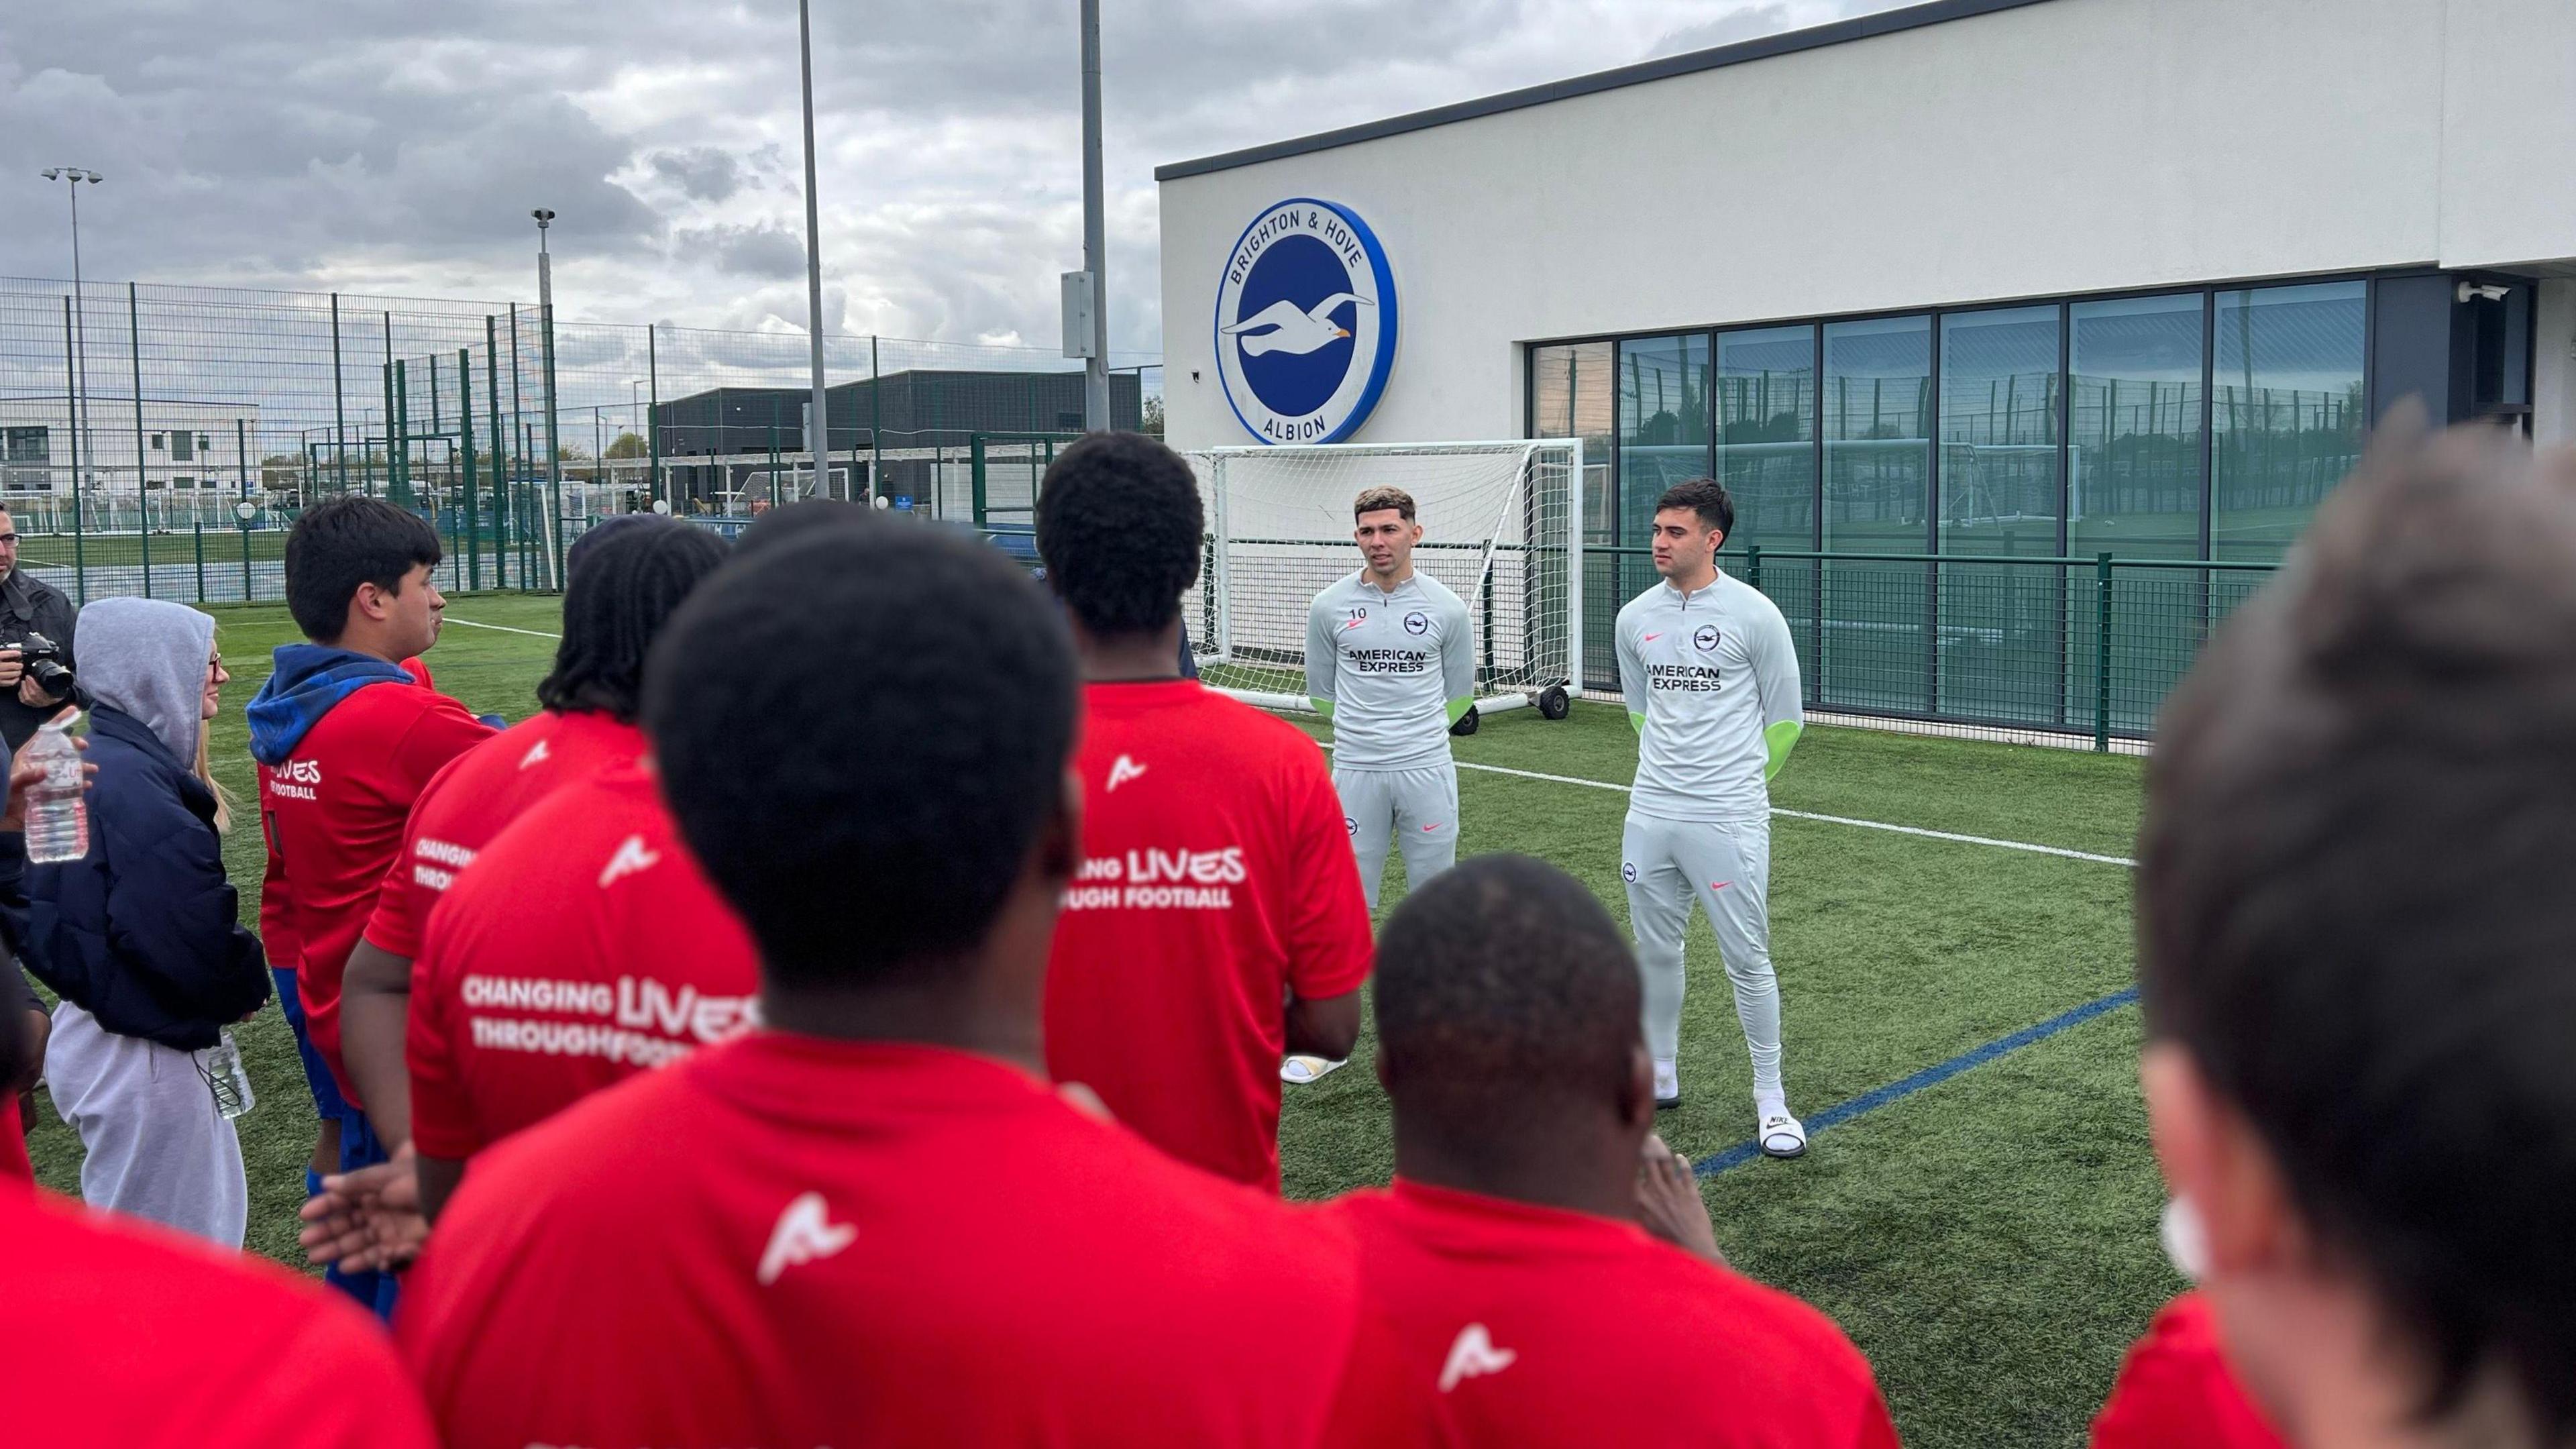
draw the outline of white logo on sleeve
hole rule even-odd
[[[647,870],[659,863],[661,856],[647,847],[642,835],[629,835],[618,847],[599,878],[599,885],[603,890],[619,879]]]
[[[1105,792],[1113,792],[1123,784],[1139,779],[1146,771],[1146,767],[1125,754],[1121,754],[1114,762],[1108,776]]]
[[[1494,1347],[1485,1325],[1471,1322],[1459,1333],[1447,1357],[1438,1385],[1440,1393],[1449,1393],[1464,1379],[1498,1373],[1510,1367],[1517,1359],[1516,1351]]]
[[[757,1269],[756,1280],[761,1286],[772,1286],[787,1269],[835,1256],[855,1241],[856,1229],[854,1225],[830,1223],[824,1199],[819,1192],[809,1191],[790,1201],[774,1228]]]
[[[517,767],[520,771],[524,771],[548,759],[550,755],[549,741],[541,739],[523,756]]]

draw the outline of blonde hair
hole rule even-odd
[[[192,774],[209,789],[214,801],[213,825],[219,834],[228,834],[232,821],[234,803],[229,792],[211,773],[209,747],[213,721],[201,718],[197,723],[195,756],[192,766]],[[210,648],[209,669],[219,655],[219,649]],[[216,630],[218,637],[221,629],[218,623]]]
[[[1395,508],[1408,523],[1416,520],[1416,504],[1412,496],[1404,490],[1389,486],[1371,487],[1358,495],[1354,505],[1354,518],[1372,512]]]

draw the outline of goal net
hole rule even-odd
[[[1581,691],[1581,545],[1577,496],[1583,474],[1580,440],[1517,440],[1428,444],[1243,447],[1191,452],[1207,516],[1207,552],[1198,589],[1184,600],[1187,626],[1205,683],[1263,707],[1306,710],[1304,659],[1310,603],[1317,593],[1363,566],[1354,533],[1353,500],[1367,488],[1392,485],[1413,496],[1424,535],[1413,555],[1414,568],[1444,583],[1467,606],[1474,629],[1479,714],[1530,705],[1555,719]]]

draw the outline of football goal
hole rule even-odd
[[[1478,703],[1459,731],[1471,732],[1478,715],[1527,706],[1558,720],[1581,691],[1581,441],[1545,439],[1422,444],[1241,447],[1187,453],[1200,485],[1207,519],[1206,559],[1197,591],[1184,599],[1188,630],[1206,683],[1262,707],[1307,710],[1303,671],[1309,606],[1315,594],[1363,566],[1354,536],[1353,500],[1368,487],[1393,486],[1413,495],[1424,535],[1413,556],[1414,568],[1440,580],[1466,604],[1476,633]]]

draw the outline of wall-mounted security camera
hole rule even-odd
[[[2511,296],[2513,289],[2508,286],[2496,284],[2479,284],[2463,281],[2458,284],[2455,290],[2456,301],[2464,304],[2474,300],[2501,302]]]

